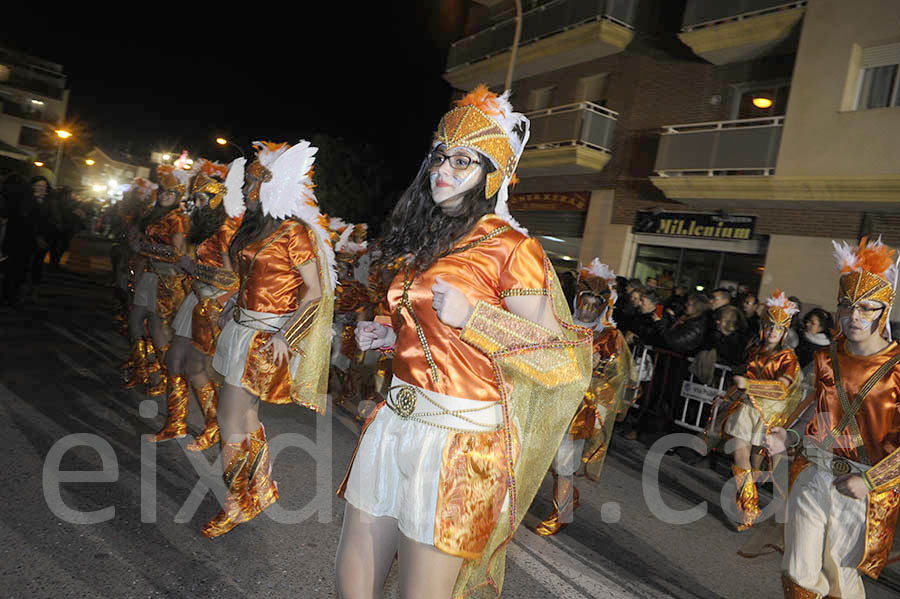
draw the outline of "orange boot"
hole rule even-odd
[[[200,389],[195,389],[195,394],[200,404],[204,414],[205,420],[205,426],[201,435],[192,442],[187,445],[187,449],[193,451],[202,451],[218,443],[220,439],[220,434],[217,419],[217,413],[218,395],[214,382],[210,381]]]
[[[736,502],[738,510],[742,517],[742,522],[737,528],[738,531],[745,531],[752,527],[760,512],[759,508],[758,495],[757,489],[754,478],[754,471],[751,469],[742,469],[736,466],[732,467],[737,487],[737,493]]]
[[[553,473],[554,481],[554,492],[553,509],[550,515],[536,527],[535,531],[538,535],[545,536],[553,536],[567,526],[568,522],[563,522],[560,518],[560,512],[571,508],[570,517],[574,511],[580,504],[579,494],[578,490],[570,480],[565,482],[561,486],[557,475]],[[572,490],[572,507],[568,509],[569,498],[568,499],[569,490]]]
[[[205,524],[201,532],[206,538],[212,538],[225,534],[239,524],[252,518],[251,511],[252,503],[247,494],[247,473],[249,464],[250,448],[249,435],[244,435],[242,441],[235,443],[222,443],[222,461],[225,466],[223,476],[227,492],[222,510],[211,520]]]
[[[189,392],[187,383],[183,375],[178,374],[168,378],[167,415],[166,425],[154,436],[153,441],[158,442],[183,437],[187,432],[187,418],[189,398]]]
[[[146,356],[146,344],[145,339],[142,337],[136,340],[132,345],[132,349],[129,358],[119,366],[120,369],[125,370],[132,370],[136,368]]]
[[[257,515],[276,501],[279,497],[277,486],[271,475],[271,463],[269,457],[269,449],[264,427],[261,423],[259,429],[250,435],[250,453],[248,473],[248,496],[251,500],[254,510],[251,518]]]
[[[813,591],[807,589],[800,586],[792,580],[784,573],[782,573],[782,582],[784,597],[784,599],[822,599],[822,595]]]
[[[152,346],[152,342],[147,338],[142,337],[136,344],[140,342],[138,358],[132,372],[130,379],[123,383],[123,388],[132,388],[138,385],[149,383],[149,370],[151,361],[149,357]]]
[[[154,351],[155,358],[148,368],[148,380],[146,392],[152,397],[156,397],[165,394],[167,390],[167,370],[165,364],[165,356],[168,349],[168,345],[160,349]],[[159,379],[157,383],[152,384],[152,375],[158,372]]]

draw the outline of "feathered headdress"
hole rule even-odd
[[[286,144],[272,144],[275,148],[267,147],[259,152],[258,159],[271,175],[268,179],[264,178],[260,188],[260,200],[263,213],[276,219],[297,218],[315,231],[323,264],[328,268],[332,285],[336,285],[337,281],[334,252],[329,241],[329,219],[320,212],[313,189],[312,169],[318,149],[304,139],[293,146]]]
[[[367,251],[367,242],[365,239],[365,229],[366,225],[352,225],[342,222],[344,226],[339,238],[334,248],[339,260],[344,256],[344,260],[354,260]],[[358,231],[363,230],[362,240],[361,241]],[[336,218],[331,221],[337,220],[341,220]]]
[[[772,293],[766,300],[764,318],[768,324],[789,328],[793,316],[799,312],[797,305],[793,302],[789,301],[788,297],[782,292],[776,289]]]
[[[180,196],[184,194],[191,176],[190,172],[177,168],[172,165],[164,165],[157,166],[158,186],[164,191],[173,191]]]
[[[244,213],[246,207],[244,201],[242,189],[244,178],[244,167],[246,162],[245,158],[241,157],[234,160],[229,166],[224,185],[226,189],[223,200],[226,213],[230,218],[238,217]]]
[[[152,194],[155,189],[157,189],[157,185],[142,177],[136,177],[131,184],[131,190],[143,201],[147,200]]]
[[[618,297],[614,285],[616,276],[609,266],[600,262],[598,258],[593,258],[588,268],[580,270],[577,286],[576,304],[583,293],[591,294],[601,299],[608,294],[605,309],[601,315],[603,326],[616,326],[611,314]]]
[[[228,166],[221,163],[211,161],[201,158],[199,161],[199,173],[212,177],[218,177],[224,180],[228,174],[229,168]]]
[[[510,90],[498,96],[483,85],[479,86],[457,102],[457,106],[443,116],[434,137],[433,147],[443,144],[449,149],[457,147],[467,147],[487,157],[497,170],[487,175],[485,193],[487,199],[497,194],[494,212],[518,231],[527,234],[527,230],[514,220],[507,207],[508,187],[515,179],[515,170],[530,135],[530,122],[523,114],[515,112],[509,101]]]
[[[898,263],[896,251],[883,244],[880,237],[872,243],[865,236],[856,247],[843,242],[832,241],[837,265],[841,273],[838,297],[838,303],[850,306],[856,305],[859,301],[872,300],[882,302],[886,307],[879,322],[879,331],[890,339],[889,316],[894,301],[898,278]]]

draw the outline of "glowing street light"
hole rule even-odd
[[[72,136],[72,133],[68,131],[61,129],[55,130],[55,132],[59,138],[63,139],[67,139]]]
[[[115,188],[118,184],[118,182],[114,179],[110,179],[108,182],[109,189],[110,188]]]
[[[162,159],[165,161],[167,161],[171,159],[171,155],[167,153],[168,154],[163,154]]]
[[[218,137],[217,139],[216,137],[216,143],[223,146],[228,144],[229,143],[228,140],[222,137]]]
[[[95,160],[91,159],[87,159],[86,158],[85,163],[88,166],[92,166],[96,163]]]
[[[59,174],[63,148],[63,142],[72,136],[72,133],[63,129],[57,129],[55,132],[59,139],[58,144],[58,148],[54,170],[54,183],[58,184],[60,179]]]
[[[97,184],[96,184],[92,186],[92,190],[96,192],[99,192],[103,190],[104,188],[104,186]]]
[[[770,108],[773,104],[773,100],[767,97],[763,96],[758,96],[753,98],[752,102],[755,107],[762,109],[766,109]]]
[[[241,155],[243,158],[244,153],[241,147],[235,144],[227,139],[223,137],[217,137],[215,141],[218,145],[224,146],[229,145],[236,149]]]
[[[34,161],[34,166],[38,167],[42,167],[44,166],[44,162],[40,161]]]

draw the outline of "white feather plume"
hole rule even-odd
[[[260,199],[263,213],[277,219],[295,218],[301,220],[316,233],[320,260],[328,270],[332,288],[337,284],[337,278],[334,252],[329,240],[329,234],[319,221],[321,216],[312,187],[312,181],[309,175],[315,160],[318,149],[305,140],[301,140],[297,144],[278,154],[277,158],[267,166],[272,174],[271,180],[260,184]]]
[[[223,201],[227,215],[232,218],[239,216],[244,213],[245,209],[242,188],[244,180],[244,173],[246,161],[244,157],[236,158],[230,165],[224,184],[226,188],[226,192]]]
[[[492,116],[501,126],[507,134],[511,146],[515,154],[515,161],[510,173],[502,182],[498,193],[494,212],[516,230],[527,236],[528,230],[517,222],[512,216],[508,208],[509,185],[525,147],[530,137],[530,121],[524,114],[515,112],[509,100],[510,90],[507,90],[494,101],[496,108],[500,110],[501,114]],[[521,132],[517,131],[517,127]]]
[[[614,281],[616,277],[615,273],[611,270],[609,266],[599,261],[599,258],[595,257],[591,262],[587,270],[592,275],[604,279],[609,283]]]
[[[336,232],[342,231],[348,229],[352,231],[352,227],[345,221],[339,217],[331,217],[329,224],[329,229]]]
[[[856,248],[843,241],[838,242],[833,240],[832,243],[834,250],[834,256],[837,262],[837,267],[839,271],[843,270],[845,267],[854,270],[856,269],[857,259],[856,252]]]
[[[791,316],[799,312],[797,305],[789,300],[785,293],[779,291],[778,294],[774,293],[767,298],[766,303],[766,307],[777,307],[783,309],[785,313]]]
[[[348,244],[350,236],[353,232],[353,227],[345,226],[345,227],[334,247],[335,252],[342,252],[349,251],[345,248]],[[340,228],[334,226],[334,220],[341,220],[338,218],[334,218],[330,223],[329,228],[335,232]]]

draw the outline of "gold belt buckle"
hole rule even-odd
[[[236,304],[233,309],[233,318],[236,323],[240,324],[240,309]]]
[[[396,394],[393,404],[394,411],[403,419],[408,419],[415,411],[417,400],[415,389],[409,386],[402,386]]]
[[[831,464],[831,470],[832,474],[836,477],[843,476],[849,474],[851,471],[850,463],[846,460],[838,457],[833,457]]]

